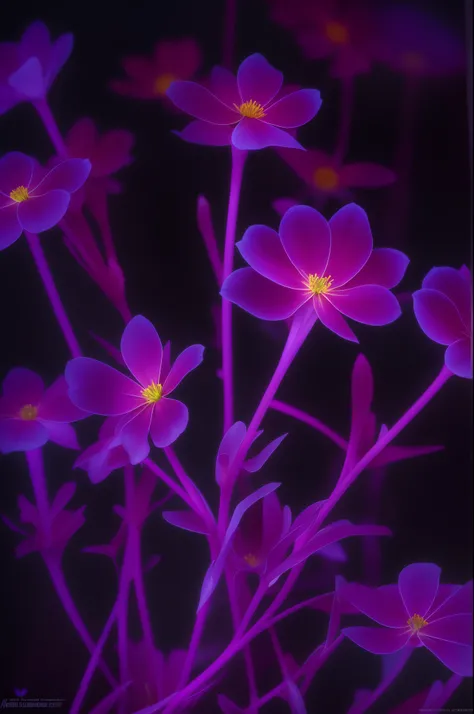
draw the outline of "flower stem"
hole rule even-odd
[[[334,156],[338,164],[342,163],[347,150],[350,134],[350,130],[351,126],[354,100],[354,77],[341,78],[341,108],[338,134]]]
[[[214,529],[215,524],[213,515],[203,495],[198,488],[187,474],[176,455],[174,451],[171,447],[165,447],[164,452],[167,458],[186,492],[194,503],[194,508],[209,525]]]
[[[255,673],[250,646],[248,643],[243,649],[244,658],[247,677],[249,690],[250,704],[248,710],[249,714],[254,714],[257,710],[253,707],[258,698],[258,694]],[[229,598],[232,619],[233,623],[234,631],[237,632],[241,621],[241,616],[238,599],[235,587],[235,581],[232,573],[227,567],[225,575]]]
[[[222,283],[230,275],[233,269],[233,263],[235,244],[236,227],[243,172],[246,157],[247,153],[232,147],[232,160],[231,179],[225,239]],[[233,376],[232,341],[232,304],[228,300],[222,299],[222,363],[224,394],[224,434],[229,429],[233,422]]]
[[[195,658],[197,653],[207,617],[210,601],[208,601],[198,612],[196,618],[194,628],[192,634],[191,639],[186,658],[179,682],[179,689],[183,688],[186,684],[189,678]]]
[[[197,219],[198,227],[201,235],[216,279],[217,285],[221,285],[222,281],[222,274],[223,270],[221,258],[218,247],[213,227],[209,204],[207,200],[203,195],[198,197]]]
[[[63,139],[46,99],[42,99],[37,101],[33,104],[44,125],[58,155],[67,159],[68,153]]]
[[[37,235],[25,231],[26,238],[47,294],[58,322],[71,353],[73,357],[81,356],[81,352],[80,348],[53,280],[53,278],[42,249]]]
[[[323,434],[333,441],[338,446],[345,451],[348,446],[348,442],[318,419],[293,406],[278,400],[272,400],[269,407],[274,410],[288,415],[310,426]]]
[[[120,576],[119,591],[117,600],[118,608],[117,614],[118,628],[118,646],[120,678],[120,682],[123,686],[129,679],[128,644],[128,607],[130,590],[130,586],[134,576],[133,567],[133,543],[130,537],[130,530],[129,528]],[[133,471],[132,467],[124,468],[125,494],[125,508],[132,507],[134,494]],[[120,714],[124,714],[126,703],[126,696],[120,701],[119,708]]]
[[[150,469],[155,476],[161,480],[177,495],[194,511],[198,512],[197,506],[190,497],[179,484],[178,484],[156,464],[149,458],[144,461],[145,466]]]

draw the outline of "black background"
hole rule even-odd
[[[54,34],[73,31],[76,49],[50,92],[51,105],[63,133],[81,116],[92,116],[101,129],[124,128],[136,134],[135,162],[122,173],[124,194],[110,199],[110,214],[117,250],[127,278],[127,293],[132,313],[146,315],[177,350],[197,341],[209,347],[212,341],[211,305],[217,301],[217,290],[196,225],[195,204],[200,192],[210,199],[218,236],[223,236],[230,164],[228,150],[187,145],[169,132],[187,122],[155,102],[139,102],[114,95],[106,86],[121,73],[119,62],[124,55],[149,53],[157,39],[195,36],[204,50],[203,74],[221,60],[222,1],[126,2],[36,3],[26,0],[1,6],[0,41],[16,40],[31,21],[41,18]],[[383,540],[383,582],[394,582],[402,566],[422,560],[440,564],[445,582],[465,582],[471,575],[471,383],[454,378],[406,431],[400,443],[445,444],[444,452],[392,466],[386,478],[380,520],[394,530],[394,538]],[[413,292],[432,265],[471,265],[469,156],[466,76],[423,81],[419,95],[409,228],[400,245],[412,259],[401,289]],[[89,658],[63,613],[38,555],[15,560],[16,536],[0,523],[1,590],[0,651],[6,658],[0,669],[0,698],[13,696],[13,688],[27,687],[31,696],[72,698]],[[94,638],[98,636],[115,599],[116,587],[112,566],[100,557],[81,553],[81,547],[110,540],[118,524],[110,505],[123,501],[121,477],[117,474],[93,488],[84,472],[70,472],[75,454],[50,444],[45,449],[51,494],[67,479],[79,484],[73,505],[87,504],[87,521],[68,549],[64,567],[75,599]],[[0,255],[1,378],[15,365],[37,370],[48,383],[62,371],[69,356],[23,238]],[[208,563],[207,548],[200,538],[169,527],[155,513],[144,530],[146,550],[162,554],[161,564],[146,578],[157,647],[166,651],[188,645],[201,580]],[[360,347],[373,367],[376,389],[375,406],[380,422],[393,423],[434,378],[442,364],[443,350],[423,336],[409,307],[394,325],[376,330],[357,325]],[[339,89],[323,62],[305,63],[290,35],[269,21],[264,2],[240,0],[235,65],[257,50],[284,72],[287,82],[320,88],[325,103],[317,118],[299,134],[304,145],[331,150],[337,129]],[[286,379],[278,396],[313,414],[348,436],[350,371],[359,349],[316,327]],[[265,420],[266,433],[273,437],[287,430],[290,434],[256,482],[281,480],[280,497],[296,511],[327,494],[341,454],[324,437],[273,412]],[[221,433],[221,394],[215,374],[220,358],[210,347],[204,364],[188,381],[182,392],[192,414],[189,428],[176,445],[177,453],[215,508],[218,502],[212,467]],[[371,74],[358,79],[354,125],[347,159],[375,161],[390,166],[393,160],[403,79],[378,65]],[[107,359],[88,334],[93,331],[118,345],[123,326],[121,319],[71,258],[56,230],[41,239],[58,287],[85,354]],[[279,356],[284,334],[235,309],[237,417],[248,421]],[[254,222],[279,225],[271,201],[296,192],[301,185],[274,152],[267,150],[251,155],[246,168],[237,235]],[[347,711],[355,688],[375,686],[379,678],[378,659],[345,642],[312,687],[307,711]],[[24,103],[0,118],[0,154],[16,149],[47,161],[52,148],[33,110]],[[379,712],[437,678],[446,679],[447,671],[425,652],[417,652],[402,678],[379,704]],[[23,455],[15,453],[0,460],[0,512],[15,518],[17,495],[31,491]],[[322,640],[322,622],[317,614],[306,612],[281,629],[284,645],[300,657]],[[397,217],[386,212],[390,189],[359,193],[356,200],[368,211],[376,245],[385,246]],[[466,32],[462,0],[416,2],[461,34]],[[334,516],[365,519],[368,476],[364,473],[339,506]],[[361,577],[360,544],[346,545],[352,561],[341,570],[349,579]],[[224,637],[225,602],[218,601],[207,639]],[[469,685],[464,682],[451,706],[470,707]],[[90,426],[80,424],[81,444],[91,443]],[[215,711],[215,699],[207,699],[203,711]],[[283,711],[281,701],[272,711]],[[265,661],[263,646],[257,654]]]

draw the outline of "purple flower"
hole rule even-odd
[[[210,90],[194,82],[184,81],[173,82],[166,94],[178,108],[197,119],[178,134],[185,140],[194,143],[219,146],[231,144],[239,150],[256,150],[271,146],[302,149],[301,145],[285,129],[294,129],[305,124],[314,118],[321,105],[320,93],[316,90],[304,89],[287,94],[280,93],[283,80],[283,74],[272,67],[261,54],[253,54],[240,65],[236,78],[226,69],[215,67],[211,73]]]
[[[71,194],[82,186],[88,177],[91,167],[90,161],[81,159],[69,159],[60,163],[44,175],[44,171],[30,156],[17,152],[13,152],[0,159],[0,251],[16,241],[24,230],[34,233],[40,233],[53,227],[62,219],[68,208]]]
[[[472,580],[463,586],[439,584],[440,567],[429,563],[416,563],[404,568],[399,575],[398,585],[384,586],[374,589],[353,583],[346,585],[341,594],[346,601],[383,627],[350,627],[343,630],[344,635],[364,649],[375,654],[388,654],[396,652],[407,646],[416,647],[424,646],[452,671],[461,676],[472,676]]]
[[[98,483],[102,481],[115,470],[122,468],[130,462],[129,458],[127,453],[121,444],[120,437],[115,434],[116,427],[119,421],[120,417],[106,419],[103,423],[99,432],[99,438],[97,442],[86,449],[75,462],[74,468],[80,468],[86,470],[92,483]]]
[[[316,210],[307,206],[297,206],[289,209],[282,218],[278,234],[270,228],[260,225],[251,226],[237,245],[242,255],[251,267],[240,269],[231,274],[223,284],[221,295],[257,317],[267,320],[286,320],[310,300],[318,317],[326,327],[344,339],[357,342],[357,338],[344,319],[343,315],[367,325],[379,326],[394,322],[401,313],[398,301],[390,291],[402,279],[409,261],[403,253],[392,249],[373,249],[372,235],[366,213],[357,205],[349,204],[338,211],[329,222]]]
[[[188,410],[182,402],[168,397],[187,374],[202,362],[204,348],[200,345],[192,345],[180,354],[170,369],[163,369],[164,353],[161,341],[153,325],[144,317],[136,316],[128,323],[121,340],[122,358],[135,379],[130,379],[117,370],[94,359],[80,357],[69,362],[66,368],[66,377],[72,402],[89,413],[118,417],[122,417],[117,423],[115,432],[130,458],[131,464],[138,464],[149,455],[148,434],[157,448],[163,448],[173,443],[186,428],[188,421]]]
[[[220,444],[216,460],[216,482],[221,486],[225,480],[228,472],[246,435],[247,430],[244,422],[236,422],[229,429],[224,436]],[[269,443],[259,454],[244,461],[241,468],[242,471],[247,473],[254,473],[261,469],[266,462],[288,434],[286,433]],[[258,431],[252,442],[253,445],[257,439],[264,431]]]
[[[448,346],[445,355],[445,366],[458,376],[472,379],[472,280],[470,270],[464,265],[460,270],[448,267],[433,268],[426,276],[419,291],[413,292],[414,311],[420,327],[430,339],[440,344]]]
[[[68,448],[79,448],[74,430],[69,423],[85,418],[88,415],[71,403],[67,393],[67,386],[64,377],[60,377],[45,391],[42,379],[35,373],[25,368],[14,368],[7,375],[3,383],[3,395],[0,399],[0,452],[5,453],[34,450],[42,446],[49,440]]]
[[[26,29],[19,43],[0,43],[0,114],[6,112],[18,103],[25,101],[36,101],[44,99],[58,73],[71,54],[73,46],[73,36],[69,34],[61,35],[56,41],[52,42],[47,27],[41,22],[35,22]]]

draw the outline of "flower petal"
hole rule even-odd
[[[26,404],[38,405],[43,395],[44,389],[44,383],[40,376],[34,372],[26,368],[17,367],[10,370],[6,376],[3,383],[3,396],[16,401],[20,407]]]
[[[160,380],[163,350],[162,344],[158,334],[151,322],[139,314],[130,320],[123,333],[121,341],[121,353],[126,365],[134,377],[143,387],[147,387],[153,383],[158,384]]]
[[[42,195],[53,190],[60,190],[72,193],[81,188],[89,176],[91,169],[91,163],[88,159],[76,158],[72,158],[61,162],[51,169],[37,186],[32,190],[34,194],[38,194]]]
[[[261,275],[278,284],[289,288],[300,289],[304,287],[301,275],[290,261],[282,245],[278,233],[265,225],[254,225],[247,229],[241,241],[236,244],[240,252],[250,266]]]
[[[472,647],[444,641],[444,640],[427,637],[422,640],[424,646],[429,650],[447,667],[456,674],[463,677],[472,677],[473,669]]]
[[[388,289],[378,285],[364,285],[342,291],[331,292],[328,298],[335,308],[344,315],[361,323],[373,326],[383,326],[395,321],[401,314],[400,304],[396,298]]]
[[[23,229],[33,233],[40,233],[54,227],[64,216],[70,203],[70,194],[62,190],[54,190],[40,196],[35,196],[19,204],[18,209],[18,219]]]
[[[289,209],[283,217],[280,223],[279,233],[282,244],[291,261],[295,266],[305,277],[311,274],[317,275],[321,277],[325,275],[331,246],[331,235],[328,223],[318,211],[308,206],[299,205]]]
[[[30,184],[34,167],[34,160],[30,157],[20,152],[11,152],[0,159],[0,192],[9,195],[11,191],[21,186],[28,188]]]
[[[263,277],[250,268],[245,268],[234,271],[225,281],[221,290],[221,297],[237,305],[251,314],[261,319],[273,321],[286,319],[291,316],[309,299],[307,294],[303,291],[292,290],[276,284]]]
[[[18,419],[0,419],[0,452],[6,454],[18,451],[27,451],[39,448],[45,444],[48,440],[48,434],[46,429],[39,421],[33,420],[30,421]]]
[[[343,634],[360,647],[374,654],[390,654],[399,651],[407,644],[410,637],[410,632],[402,629],[388,629],[368,627],[351,627],[341,630]]]
[[[202,145],[217,146],[223,146],[230,145],[232,135],[233,127],[213,124],[199,120],[195,120],[185,127],[181,132],[173,132],[183,140],[188,142]]]
[[[150,449],[148,438],[152,418],[154,409],[152,405],[148,405],[143,408],[135,410],[123,428],[121,428],[119,433],[121,442],[124,448],[129,455],[131,464],[135,465],[140,463],[146,459],[149,453]]]
[[[212,70],[210,76],[210,85],[212,93],[223,103],[230,107],[239,106],[241,102],[241,100],[236,77],[228,70],[219,66],[215,66]]]
[[[80,357],[72,360],[66,365],[65,377],[68,384],[71,401],[78,407],[88,412],[105,416],[116,416],[126,414],[143,405],[140,386],[130,379],[113,368],[94,359]]]
[[[237,82],[242,102],[250,101],[254,101],[262,105],[265,105],[274,98],[281,88],[283,81],[283,74],[270,65],[266,59],[259,53],[255,53],[244,60],[239,67],[237,75]]]
[[[299,127],[312,120],[319,110],[321,106],[322,102],[319,90],[303,89],[298,91],[290,93],[266,109],[265,114],[264,122],[286,129]]]
[[[373,248],[373,241],[370,226],[367,215],[364,210],[355,204],[349,204],[340,209],[329,221],[329,225],[331,233],[331,250],[327,266],[326,273],[333,278],[333,288],[343,285],[356,275],[368,261]]]
[[[458,311],[453,302],[444,294],[437,290],[423,288],[413,293],[413,301],[415,316],[422,330],[429,338],[438,343],[444,345],[448,345],[462,338],[465,333],[465,328]]]
[[[206,88],[194,82],[186,81],[176,81],[171,84],[166,93],[167,97],[181,110],[190,115],[196,118],[213,124],[222,125],[228,125],[236,123],[239,119],[239,115],[236,110],[230,109]]]
[[[46,89],[43,74],[43,70],[40,62],[37,57],[30,57],[19,69],[8,77],[8,85],[13,88],[19,93],[32,100],[38,99],[44,96]]]
[[[231,464],[246,434],[246,425],[242,422],[235,422],[225,433],[219,446],[216,461],[216,483],[221,486]]]
[[[465,378],[472,379],[473,374],[472,361],[472,343],[470,339],[466,338],[467,339],[461,339],[451,344],[447,349],[445,355],[445,363],[447,368],[456,375]]]
[[[46,390],[39,405],[38,416],[40,418],[49,421],[70,423],[85,418],[88,414],[74,405],[71,401],[68,392],[68,386],[65,378],[61,376]]]
[[[243,117],[232,132],[232,143],[237,149],[244,150],[256,150],[276,146],[297,149],[304,149],[295,138],[285,131],[257,119]]]
[[[166,379],[163,385],[163,395],[165,396],[171,393],[188,373],[198,367],[203,360],[204,347],[201,345],[192,345],[184,350],[177,358],[170,370]]]
[[[0,209],[0,250],[3,250],[11,245],[22,235],[23,229],[18,220],[18,204],[12,204]]]
[[[341,588],[340,596],[343,600],[348,602],[360,611],[379,624],[391,628],[401,628],[406,626],[407,616],[397,585],[390,585],[377,588],[371,588],[354,583],[349,583]]]
[[[472,614],[465,613],[463,614],[456,614],[441,618],[434,621],[429,620],[429,624],[422,628],[419,634],[421,640],[424,641],[425,637],[434,638],[465,645],[472,645],[473,637],[472,627],[473,621]]]
[[[441,585],[439,589],[438,596],[447,587],[454,589],[446,595],[438,603],[434,602],[434,608],[429,614],[430,622],[435,619],[443,618],[449,615],[456,614],[461,614],[472,613],[473,607],[473,581],[471,580],[463,586],[449,586]]]
[[[439,586],[439,581],[441,570],[437,565],[430,563],[416,563],[404,568],[399,575],[398,582],[399,591],[409,617],[417,614],[423,617],[426,615],[435,599]]]
[[[379,248],[373,250],[368,260],[358,273],[344,286],[347,289],[360,285],[380,285],[389,289],[394,288],[402,279],[409,263],[409,258],[403,253],[395,249],[385,248]]]
[[[452,301],[458,310],[465,325],[469,330],[471,323],[471,309],[472,301],[470,285],[464,278],[460,271],[450,267],[441,267],[431,269],[424,279],[422,285],[422,289],[429,289],[436,290],[442,293]]]
[[[80,448],[74,428],[68,423],[51,422],[44,420],[39,420],[43,425],[47,431],[49,440],[50,440],[66,448],[76,449]]]
[[[341,338],[357,343],[359,342],[356,336],[338,310],[333,306],[331,302],[324,297],[319,297],[315,296],[313,299],[313,304],[316,312],[322,324]]]
[[[187,407],[181,402],[176,400],[163,397],[154,407],[150,431],[152,440],[155,446],[159,448],[164,448],[171,445],[184,431],[188,423],[189,415]]]

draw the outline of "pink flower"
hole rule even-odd
[[[191,39],[182,39],[173,41],[161,41],[156,44],[151,58],[141,57],[127,57],[121,62],[127,76],[125,79],[115,80],[110,85],[113,90],[120,94],[140,99],[165,99],[168,88],[175,80],[188,80],[195,76],[201,63],[201,52],[195,40]]]
[[[194,143],[219,146],[231,144],[239,150],[256,150],[271,146],[281,146],[289,148],[303,148],[287,130],[300,127],[314,118],[321,105],[320,93],[316,90],[304,89],[277,97],[282,87],[283,75],[268,63],[261,54],[253,54],[240,65],[236,78],[229,71],[217,66],[213,69],[210,79],[210,90],[193,82],[173,82],[166,94],[178,108],[197,119],[178,134],[182,139]]]
[[[249,228],[238,245],[241,254],[251,267],[237,270],[225,280],[220,295],[263,320],[284,320],[292,316],[304,305],[312,305],[319,319],[329,329],[345,339],[357,342],[356,337],[346,322],[344,316],[368,325],[379,326],[391,323],[401,315],[400,305],[390,290],[402,279],[409,261],[403,253],[392,249],[373,249],[373,241],[366,213],[357,205],[349,204],[338,211],[328,223],[318,211],[307,206],[297,206],[289,209],[281,220],[279,234],[266,226],[258,225]]]
[[[445,353],[445,366],[458,376],[466,378],[472,378],[472,284],[471,271],[464,265],[460,270],[448,267],[433,268],[426,276],[419,291],[413,292],[414,311],[420,327],[431,340],[448,347]]]

